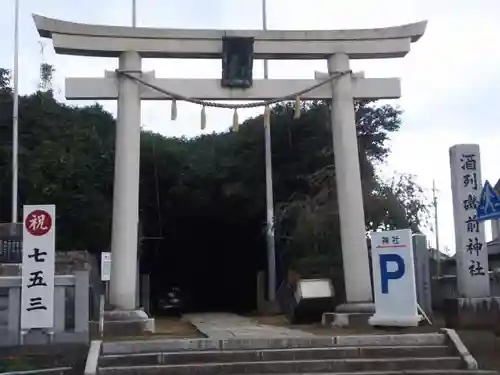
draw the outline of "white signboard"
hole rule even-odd
[[[479,146],[474,144],[464,144],[451,147],[449,151],[450,155],[451,183],[453,202],[457,267],[457,282],[459,297],[484,297],[490,295],[490,288],[488,270],[488,259],[484,228],[484,223],[477,221],[477,209],[482,189],[480,155]]]
[[[101,281],[110,281],[111,269],[111,252],[102,252],[101,255]]]
[[[28,330],[36,328],[54,328],[54,296],[55,252],[55,205],[24,205],[23,210],[23,239],[21,313],[21,330]]]
[[[375,303],[375,314],[370,318],[369,324],[379,326],[418,326],[420,319],[418,312],[412,238],[411,229],[397,230],[371,233],[373,279]]]

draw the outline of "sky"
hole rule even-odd
[[[391,145],[392,153],[380,172],[388,179],[396,172],[417,175],[417,181],[431,198],[432,180],[436,182],[441,249],[447,247],[454,253],[454,233],[448,149],[452,145],[462,143],[478,143],[481,148],[483,182],[486,178],[494,183],[500,178],[500,126],[495,102],[500,105],[500,22],[500,1],[496,0],[307,0],[267,0],[268,29],[337,29],[387,27],[428,19],[427,30],[423,38],[412,46],[412,50],[405,58],[395,59],[352,61],[352,70],[364,70],[367,77],[400,77],[402,81],[402,99],[388,102],[404,110],[401,130],[392,136]],[[32,13],[74,22],[129,26],[132,22],[131,0],[20,0],[20,32],[19,85],[22,95],[36,90],[39,79],[39,64],[45,61],[55,66],[54,88],[58,98],[64,101],[64,77],[102,77],[105,70],[117,69],[117,59],[77,57],[55,55],[50,41],[39,37],[32,19]],[[261,29],[261,0],[137,0],[137,27],[240,29]],[[144,128],[169,136],[195,136],[202,133],[199,127],[199,107],[178,102],[178,121],[170,122],[170,105],[166,102],[143,102],[142,120]],[[154,70],[157,77],[220,78],[220,62],[216,60],[170,60],[148,59],[143,62],[143,70]],[[13,68],[14,0],[2,0],[2,16],[0,20],[0,67]],[[269,78],[313,78],[315,70],[326,70],[326,61],[270,61]],[[231,125],[232,113],[226,110],[210,109],[207,114],[207,132],[227,130]],[[255,63],[254,77],[259,78],[263,75],[262,63]],[[104,108],[116,114],[116,102],[103,102]],[[240,121],[259,112],[248,110],[240,112]],[[434,234],[428,230],[429,241],[434,244]],[[88,102],[71,102],[78,105],[92,104]],[[487,239],[492,238],[487,228]]]

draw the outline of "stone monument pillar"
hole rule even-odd
[[[490,297],[490,288],[488,270],[488,256],[483,222],[478,222],[476,218],[476,211],[482,188],[480,150],[477,144],[459,144],[450,148],[451,183],[453,202],[457,270],[457,284],[459,297],[471,298],[476,297]]]

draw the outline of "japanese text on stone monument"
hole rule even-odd
[[[479,146],[475,145],[455,145],[450,150],[450,156],[452,187],[454,210],[458,286],[460,295],[466,297],[478,297],[486,295],[489,291],[488,259],[484,231],[484,225],[477,220],[476,212],[481,192],[481,172]]]

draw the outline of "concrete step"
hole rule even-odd
[[[489,370],[459,370],[461,369],[453,370],[436,370],[414,370],[392,371],[372,371],[350,372],[321,373],[314,373],[314,375],[498,375],[498,372]],[[295,374],[291,374],[273,374],[276,375],[297,375]],[[247,375],[261,375],[259,374],[244,374]],[[310,375],[308,374],[300,374],[303,375]]]
[[[331,337],[319,337],[259,338],[238,338],[221,340],[217,339],[168,339],[129,341],[106,342],[101,346],[103,355],[112,354],[152,353],[198,351],[235,350],[250,350],[301,348],[344,347],[363,346],[403,346],[426,345],[443,345],[447,343],[445,335],[441,333],[433,333],[429,334],[406,334],[384,335],[343,335]]]
[[[422,357],[445,357],[453,354],[453,350],[446,345],[439,346],[406,346],[394,347],[390,346],[358,347],[306,348],[278,349],[232,351],[206,351],[128,354],[114,355],[105,355],[99,359],[99,365],[103,367],[108,366],[124,366],[176,364],[214,363],[248,362],[261,361],[267,362],[274,361],[287,361],[354,358],[390,358],[405,357],[409,358]]]
[[[489,370],[451,370],[414,370],[392,371],[373,371],[351,372],[320,373],[314,373],[314,375],[498,375],[498,372]],[[276,375],[297,375],[288,373],[289,374],[273,374]],[[244,374],[247,375],[261,375],[259,374]],[[308,374],[300,374],[303,375],[310,375]]]
[[[298,373],[339,372],[350,373],[358,371],[392,371],[445,369],[450,370],[456,370],[461,368],[462,364],[461,357],[445,357],[417,358],[408,357],[394,358],[359,358],[329,359],[297,361],[268,361],[224,363],[207,363],[172,365],[128,366],[99,367],[99,374],[111,374],[130,375],[134,374],[149,375],[167,374],[172,375],[193,375],[246,374],[251,373],[255,374]]]

